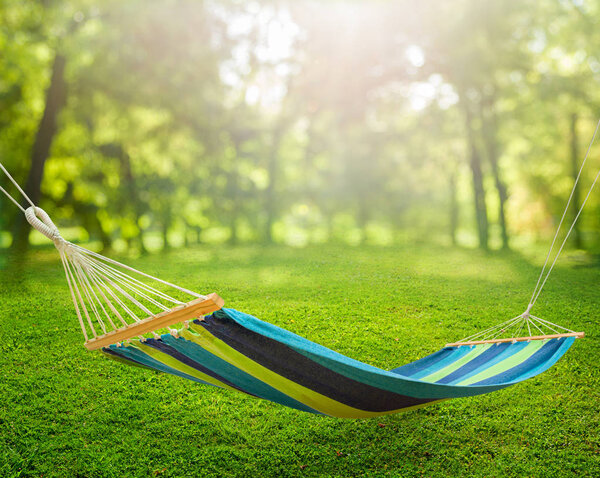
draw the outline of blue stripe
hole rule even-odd
[[[481,368],[486,369],[490,367],[491,361],[501,355],[501,360],[508,356],[512,356],[515,352],[511,347],[512,343],[508,342],[509,343],[501,343],[493,345],[487,350],[479,355],[469,362],[445,377],[436,382],[449,384],[461,379],[475,370]],[[503,352],[508,352],[508,354],[503,354]]]
[[[391,372],[407,377],[411,377],[415,374],[425,369],[434,365],[441,360],[452,354],[456,349],[456,347],[446,347],[432,354],[410,363],[391,370]]]
[[[473,385],[487,385],[501,383],[509,383],[523,380],[520,376],[532,376],[538,373],[533,371],[540,368],[540,372],[548,368],[545,364],[564,344],[570,346],[570,343],[566,344],[558,339],[552,339],[542,346],[539,350],[526,360],[520,364],[502,373],[476,383]],[[557,358],[551,363],[556,363]]]
[[[452,354],[441,360],[429,367],[422,370],[418,373],[414,374],[411,378],[416,379],[420,379],[428,376],[452,364],[463,357],[469,353],[473,351],[473,348],[468,346],[463,346],[459,347],[456,347]]]
[[[520,351],[528,345],[528,342],[518,342],[513,344],[509,343],[509,347],[505,347],[502,352],[491,359],[486,363],[480,363],[478,367],[452,381],[450,384],[454,384],[462,382],[490,368],[507,359]],[[497,347],[505,344],[500,344],[497,346],[492,348],[492,350]],[[478,357],[473,362],[477,361]]]
[[[313,413],[320,413],[259,380],[234,366],[228,362],[212,354],[200,346],[181,337],[177,339],[169,334],[165,334],[161,336],[162,341],[179,352],[187,356],[191,359],[201,364],[248,393],[262,398],[294,408]]]
[[[124,363],[128,365],[137,367],[149,370],[154,370],[153,368],[143,364],[137,361],[130,358],[126,358],[111,350],[107,347],[103,347],[101,350],[102,353],[109,358],[120,363]]]
[[[204,384],[214,386],[214,385],[174,369],[156,360],[140,350],[127,346],[118,347],[115,345],[110,345],[109,350],[117,355],[121,357],[146,366],[162,372],[168,373],[174,375]]]
[[[543,372],[554,365],[566,352],[572,345],[576,338],[574,337],[568,337],[566,338],[557,339],[557,341],[561,342],[561,345],[551,358],[541,363],[537,367],[533,367],[529,372],[524,374],[519,377],[519,381],[525,380],[539,374]]]
[[[148,346],[154,348],[180,362],[185,365],[194,369],[217,380],[222,383],[242,392],[247,393],[245,390],[228,381],[212,370],[193,360],[187,355],[182,353],[159,339],[149,338],[144,343]]]
[[[222,309],[229,317],[248,329],[274,339],[290,347],[321,365],[325,366],[338,373],[354,380],[389,391],[417,398],[428,398],[439,399],[471,396],[486,393],[504,388],[509,384],[498,384],[480,387],[466,386],[455,386],[425,382],[383,370],[347,357],[283,329],[255,318],[247,314],[231,309]],[[455,353],[460,354],[467,353],[472,349],[468,347],[457,347]]]

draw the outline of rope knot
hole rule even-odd
[[[530,302],[526,310],[522,315],[522,316],[524,319],[528,319],[530,316],[530,312],[533,306],[532,302],[531,304]]]
[[[38,207],[31,206],[25,210],[25,216],[29,224],[35,229],[54,242],[57,248],[62,247],[66,242],[62,237],[58,229],[45,211]]]

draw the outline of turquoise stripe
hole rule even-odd
[[[340,354],[283,329],[233,309],[222,309],[229,317],[248,329],[280,342],[320,364],[338,373],[347,377],[381,389],[417,398],[426,398],[439,399],[471,396],[502,389],[510,385],[510,383],[468,387],[455,386],[425,382],[406,377],[368,365]]]
[[[526,342],[526,346],[517,351],[509,356],[503,361],[493,366],[488,367],[477,374],[466,380],[461,381],[460,385],[468,386],[501,374],[508,370],[517,366],[522,363],[536,353],[547,341],[537,340],[536,341]]]
[[[483,345],[478,345],[470,349],[468,353],[459,359],[445,367],[442,368],[433,373],[422,378],[422,380],[429,382],[436,382],[441,380],[470,362],[475,359],[491,347],[491,344],[485,344]],[[468,348],[464,346],[460,348]]]
[[[515,344],[480,366],[474,361],[471,366],[478,367],[450,384],[430,383],[424,380],[440,379],[460,369],[486,351],[490,346],[459,347],[441,361],[418,373],[417,378],[404,376],[368,365],[342,355],[290,332],[232,309],[224,309],[225,313],[243,327],[276,341],[341,375],[377,388],[416,398],[440,399],[471,396],[498,390],[536,375],[553,365],[574,342],[574,338],[565,339],[554,354],[549,350],[546,356],[540,356],[538,365],[526,363],[523,374],[519,367],[503,379],[499,378],[497,383],[466,385],[479,377],[523,363],[536,352],[527,353],[527,349],[538,349],[538,343]],[[182,338],[175,339],[168,333],[161,337],[164,342],[182,354],[212,370],[224,379],[251,394],[297,409],[318,413],[311,408],[275,389],[207,351],[200,345]],[[181,372],[149,356],[143,351],[133,346],[117,347],[113,345],[109,349],[122,357],[161,371],[202,383],[206,382]],[[480,356],[480,361],[488,359]]]
[[[187,374],[183,373],[164,364],[147,355],[147,354],[142,351],[131,346],[124,346],[118,347],[114,344],[109,346],[110,350],[118,354],[122,357],[131,359],[153,369],[174,375],[204,384],[214,386],[214,385]]]
[[[420,379],[438,371],[453,363],[469,353],[472,348],[464,346],[462,347],[456,347],[452,354],[442,360],[423,370],[409,377],[415,379]]]
[[[484,363],[479,367],[449,383],[450,385],[454,385],[459,384],[462,382],[466,382],[467,380],[485,370],[490,368],[515,354],[527,346],[527,342],[518,342],[511,345],[505,350],[490,360]]]
[[[198,345],[181,337],[176,340],[171,334],[165,334],[160,337],[165,343],[196,362],[211,370],[228,381],[250,394],[290,407],[313,413],[319,413],[319,412],[290,397],[282,392],[270,386],[232,365],[228,362],[212,354],[205,349]]]
[[[564,340],[564,342],[551,358],[544,361],[537,366],[533,368],[529,371],[519,376],[518,381],[523,381],[541,373],[545,371],[554,365],[566,352],[571,346],[575,340],[575,337],[565,337],[557,340]]]

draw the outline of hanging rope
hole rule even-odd
[[[600,119],[597,124],[578,173],[561,218],[558,225],[547,255],[530,300],[526,313],[530,313],[529,312],[537,300],[545,284],[577,221],[594,187],[600,176],[600,169],[595,178],[566,235],[546,275],[543,275],[561,229],[563,223],[575,192],[590,152],[595,140],[600,124]]]
[[[506,335],[513,337],[519,337],[526,326],[529,337],[534,333],[538,333],[543,336],[549,335],[549,331],[555,334],[576,334],[571,330],[535,316],[530,313],[540,295],[584,208],[596,184],[600,178],[600,168],[598,171],[589,189],[551,263],[546,272],[550,258],[574,195],[598,132],[600,128],[600,119],[596,125],[594,132],[577,175],[552,241],[530,300],[525,312],[514,318],[465,338],[452,345],[468,342],[494,340],[501,336]]]
[[[24,213],[25,213],[25,209],[1,186],[0,187],[0,191],[2,191],[7,197],[9,199]]]
[[[120,270],[123,269],[206,302],[208,297],[162,280],[64,240],[48,215],[31,200],[0,162],[0,168],[31,206],[25,210],[4,188],[0,189],[24,214],[31,226],[53,241],[60,254],[72,298],[84,337],[88,340],[88,331],[97,339],[108,334],[119,330],[116,323],[122,324],[125,328],[129,326],[126,316],[138,324],[142,321],[135,311],[141,310],[146,317],[177,313],[176,309],[168,308],[175,304],[185,308],[193,302],[186,303],[163,292]],[[600,175],[599,170],[578,211],[547,272],[546,268],[597,134],[600,124],[599,120],[579,170],[526,311],[521,315],[466,338],[460,342],[492,339],[517,328],[519,334],[525,325],[531,337],[532,333],[531,327],[543,334],[545,328],[556,333],[562,331],[573,332],[568,329],[531,315],[531,311],[548,279]],[[205,307],[206,312],[216,310],[222,306],[222,300],[215,295],[211,299],[214,303]],[[196,303],[199,311],[203,305]],[[169,329],[173,333],[177,332],[173,329]]]
[[[184,320],[163,320],[170,314],[177,318],[195,318],[218,309],[217,303],[220,299],[203,295],[168,282],[101,255],[65,240],[54,223],[45,211],[34,204],[2,164],[0,168],[31,206],[25,209],[4,188],[0,187],[1,191],[24,213],[27,220],[32,227],[54,242],[59,253],[82,332],[86,341],[95,340],[158,317],[164,324],[161,328]],[[145,326],[143,333],[150,332],[156,335],[155,331]],[[160,288],[169,289],[179,294],[168,293]],[[169,329],[172,333],[176,333],[175,329]],[[123,334],[128,338],[134,335]]]
[[[31,206],[36,207],[32,201],[22,189],[1,163],[0,164],[0,168],[17,189]],[[25,213],[25,209],[20,205],[18,201],[11,196],[5,189],[0,186],[0,190],[23,212]]]

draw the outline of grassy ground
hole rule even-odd
[[[205,387],[174,377],[122,365],[85,350],[63,275],[54,250],[32,252],[21,265],[4,261],[0,276],[0,476],[509,476],[600,476],[600,398],[598,290],[599,268],[584,258],[573,257],[561,263],[542,295],[537,315],[587,333],[557,365],[539,377],[490,395],[444,402],[421,410],[371,420],[344,420],[311,415],[231,392]],[[326,246],[298,250],[283,248],[194,249],[132,261],[134,266],[198,291],[219,291],[228,305],[289,329],[333,349],[379,367],[392,368],[435,351],[444,344],[523,312],[540,265],[517,253],[491,254],[444,248],[354,248]]]

